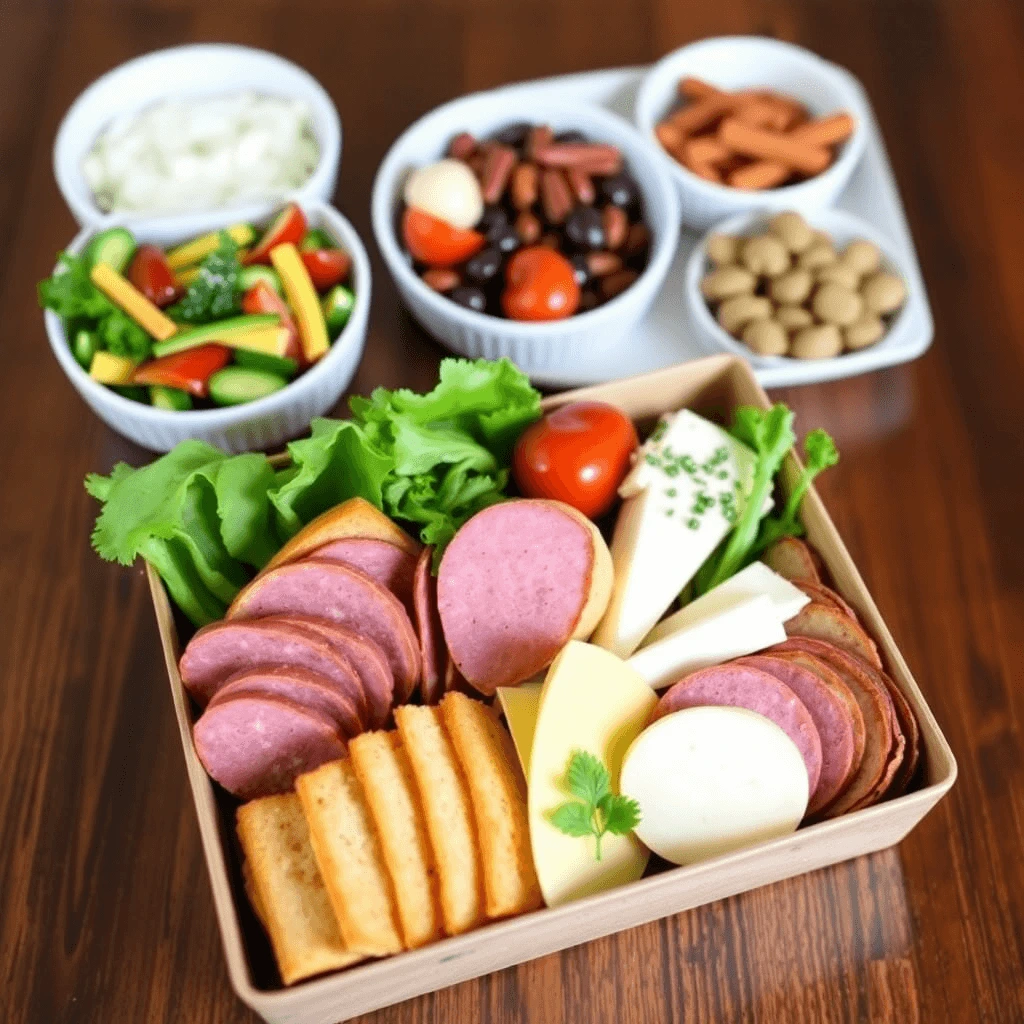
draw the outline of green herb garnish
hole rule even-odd
[[[609,772],[599,758],[583,750],[575,750],[570,757],[565,778],[566,789],[577,799],[565,802],[550,812],[549,821],[562,832],[573,837],[595,836],[595,860],[602,860],[601,839],[607,833],[624,836],[634,829],[641,820],[640,807],[634,799],[611,792]]]
[[[233,316],[240,312],[239,296],[241,289],[239,282],[241,266],[238,256],[238,246],[226,232],[221,231],[219,246],[203,260],[199,273],[180,301],[167,309],[166,313],[174,320],[194,324],[203,324]]]

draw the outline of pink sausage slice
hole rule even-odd
[[[817,787],[811,793],[807,814],[812,814],[829,804],[849,781],[854,765],[855,743],[854,724],[849,715],[848,705],[826,683],[821,677],[797,662],[782,657],[754,656],[741,659],[738,663],[762,670],[788,686],[807,709],[819,734],[822,752],[822,768]]]
[[[192,728],[196,751],[208,774],[229,792],[243,800],[284,792],[292,788],[296,777],[326,762],[346,756],[346,744],[329,719],[286,698],[273,696],[239,695],[205,712]]]
[[[228,611],[228,619],[249,619],[277,615],[301,615],[333,622],[375,642],[388,660],[395,680],[395,703],[404,703],[412,692],[420,671],[418,640],[407,613],[401,603],[392,593],[361,571],[346,565],[311,558],[284,565],[263,574],[241,591]]]
[[[297,616],[285,616],[278,620],[319,636],[337,652],[345,656],[358,674],[361,683],[367,711],[367,726],[371,729],[379,729],[386,723],[392,707],[394,692],[394,678],[387,660],[378,645],[339,625],[322,620]]]
[[[301,668],[280,667],[276,668],[260,668],[240,673],[226,682],[211,699],[207,711],[240,694],[278,696],[286,698],[331,720],[344,738],[352,738],[365,730],[351,700],[324,678]]]
[[[585,526],[551,503],[524,500],[494,505],[478,513],[459,530],[443,555],[437,582],[439,613],[448,650],[462,676],[481,693],[492,696],[500,686],[514,686],[546,667],[573,635],[588,599],[595,559],[592,535]]]
[[[193,636],[179,662],[179,669],[184,685],[200,705],[205,706],[227,678],[239,672],[269,666],[295,666],[309,670],[328,680],[354,701],[361,718],[366,721],[366,703],[353,665],[320,636],[297,630],[285,618],[275,617],[249,621],[223,620],[204,627]]]
[[[419,638],[421,661],[421,696],[424,704],[436,704],[445,692],[445,670],[448,659],[437,604],[437,585],[431,571],[434,548],[428,545],[421,553],[416,565],[413,589],[413,597],[416,625]]]
[[[413,595],[414,576],[417,560],[406,551],[396,545],[379,539],[354,537],[336,540],[314,550],[308,557],[346,564],[358,569],[395,594],[411,614],[413,613]]]
[[[745,708],[772,720],[787,734],[800,751],[808,771],[809,793],[815,793],[822,770],[822,749],[821,740],[810,713],[790,687],[764,671],[745,665],[733,663],[699,670],[685,677],[668,689],[654,709],[652,721],[675,711],[694,706],[728,706]]]

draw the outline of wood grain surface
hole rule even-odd
[[[253,1022],[228,985],[143,573],[101,563],[87,545],[96,507],[81,488],[85,473],[151,457],[113,434],[79,401],[49,352],[33,291],[75,229],[53,181],[50,146],[63,111],[96,75],[145,50],[191,40],[234,41],[271,48],[307,67],[332,93],[344,122],[344,157],[336,201],[372,248],[368,198],[376,166],[390,142],[413,118],[462,92],[524,78],[648,61],[701,35],[756,31],[801,43],[852,69],[871,95],[899,181],[936,317],[936,344],[914,365],[842,382],[777,392],[797,410],[802,429],[822,424],[837,437],[844,459],[823,481],[822,495],[959,759],[961,776],[951,796],[897,849],[775,885],[360,1018],[362,1023],[529,1024],[689,1022],[1024,1021],[1024,671],[1024,535],[1022,531],[1024,294],[1019,281],[1024,219],[1024,116],[1019,78],[1024,52],[1024,8],[1013,0],[158,0],[0,0],[0,713],[0,1020],[10,1024],[186,1021],[190,1024]],[[430,387],[442,350],[410,322],[374,250],[375,291],[367,349],[352,390],[383,386]]]

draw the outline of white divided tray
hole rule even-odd
[[[893,173],[874,115],[869,117],[867,143],[863,159],[835,206],[866,220],[891,241],[908,279],[908,304],[896,325],[880,343],[863,351],[821,361],[784,360],[752,356],[749,360],[762,387],[777,387],[806,384],[852,376],[916,359],[926,351],[933,338],[933,321],[916,254]],[[704,339],[689,321],[684,295],[685,265],[701,235],[684,227],[677,255],[651,311],[641,323],[637,335],[575,367],[570,374],[533,375],[534,383],[553,388],[582,386],[644,373],[723,351]],[[502,87],[496,91],[508,97],[510,110],[520,110],[528,117],[531,96],[541,92],[546,98],[597,103],[632,122],[636,92],[647,68],[633,67],[566,75]],[[851,85],[863,94],[861,84],[851,75]],[[865,95],[865,108],[871,109]]]

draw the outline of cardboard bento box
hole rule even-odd
[[[798,830],[791,835],[686,867],[667,867],[632,883],[552,909],[545,908],[414,950],[286,987],[280,981],[267,940],[244,894],[239,846],[234,834],[234,801],[214,787],[200,763],[192,741],[193,710],[177,669],[180,647],[176,619],[161,581],[151,566],[147,571],[231,982],[240,999],[271,1024],[330,1024],[656,919],[897,844],[954,784],[958,768],[951,750],[814,488],[801,506],[808,539],[819,550],[839,590],[856,611],[878,643],[890,673],[910,703],[921,725],[922,765],[908,793],[866,809]],[[544,400],[546,410],[583,398],[610,402],[624,409],[643,429],[664,412],[687,407],[724,421],[737,404],[771,405],[745,360],[718,355],[643,376],[559,394]],[[792,457],[784,472],[790,479],[799,469]]]

